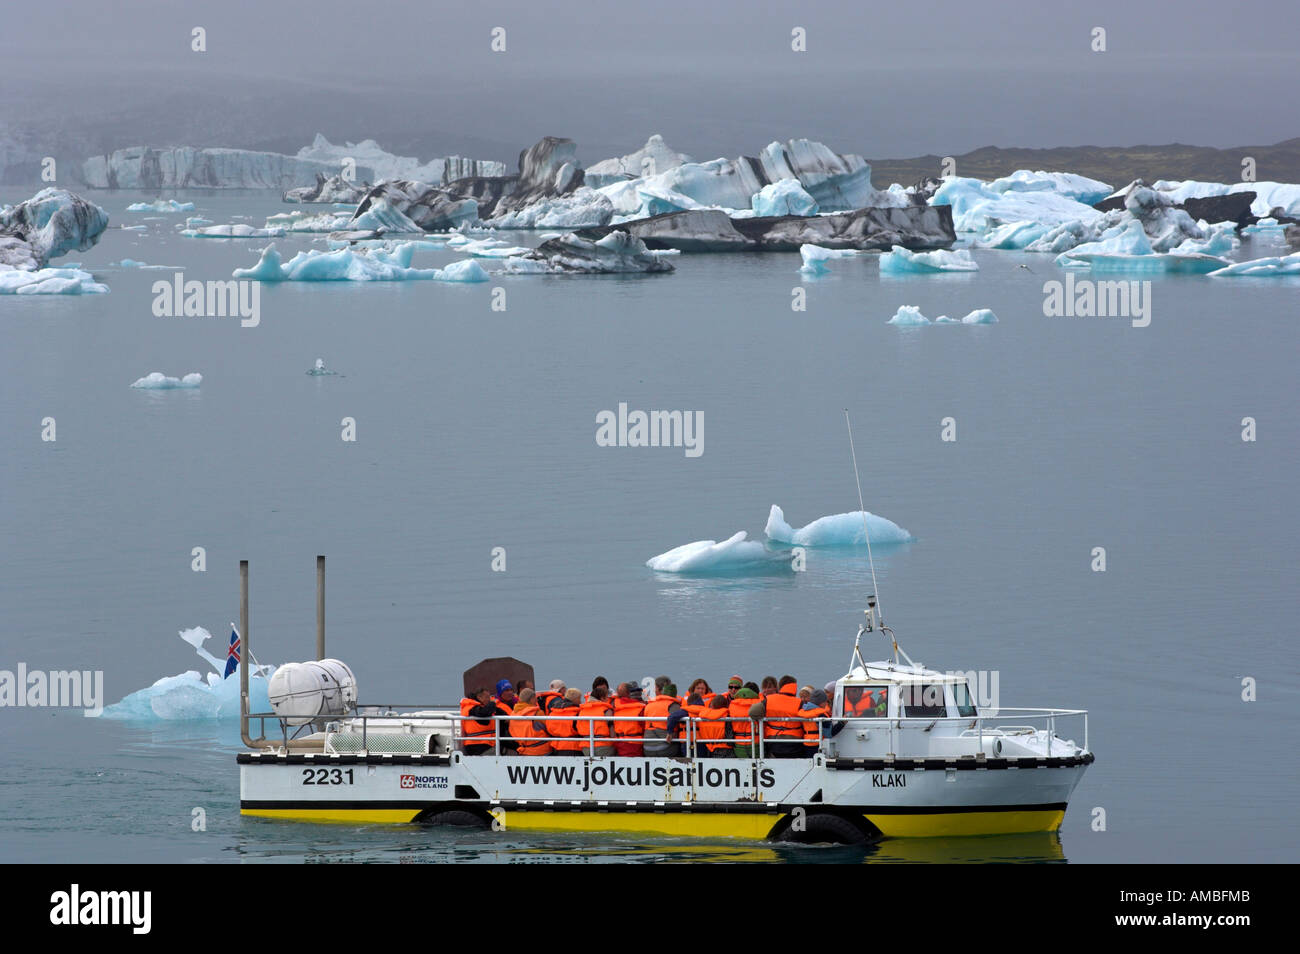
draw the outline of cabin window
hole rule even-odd
[[[953,684],[954,698],[959,716],[966,717],[972,717],[977,715],[977,709],[974,701],[970,694],[968,685],[964,682]]]
[[[901,687],[903,706],[903,716],[907,718],[922,718],[945,717],[947,713],[942,684],[922,684],[918,683]]]
[[[888,715],[888,685],[877,686],[846,686],[844,692],[844,704],[842,714],[850,718],[882,718]]]

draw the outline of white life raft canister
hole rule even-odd
[[[350,668],[339,660],[330,658],[318,661],[282,664],[272,675],[268,685],[268,698],[273,711],[291,725],[304,725],[319,717],[345,715],[354,707],[357,697],[356,680]]]

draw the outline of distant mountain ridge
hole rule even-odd
[[[954,157],[956,175],[991,180],[1021,169],[1072,172],[1114,184],[1117,189],[1138,177],[1150,182],[1162,179],[1242,182],[1243,160],[1248,157],[1255,159],[1255,181],[1300,182],[1300,136],[1267,146],[1246,146],[1221,149],[1180,144],[1115,147],[1088,146],[1041,148],[1007,148],[988,146]],[[941,174],[943,157],[931,155],[907,159],[870,159],[873,183],[879,188],[894,182],[909,185],[925,177],[936,177]]]

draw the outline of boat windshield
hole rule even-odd
[[[901,686],[904,718],[922,718],[945,717],[947,713],[944,697],[943,685],[938,683],[926,684],[922,682]]]
[[[968,685],[964,682],[953,683],[954,698],[956,703],[958,715],[964,717],[972,717],[978,714],[975,702],[970,694]]]

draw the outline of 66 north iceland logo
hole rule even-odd
[[[405,774],[400,776],[400,789],[446,789],[448,785],[448,776],[428,776]]]

